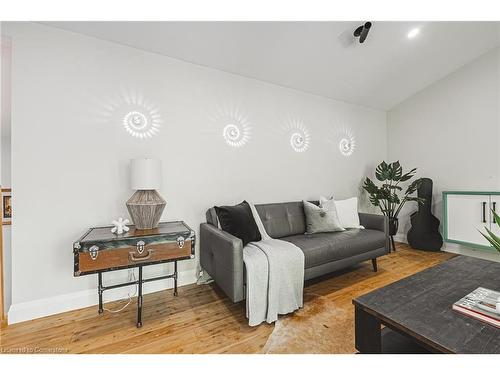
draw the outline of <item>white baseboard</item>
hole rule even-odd
[[[444,242],[441,251],[478,258],[487,260],[491,261],[500,262],[500,255],[496,253],[487,251],[470,248],[455,244]],[[399,242],[408,243],[406,234],[399,233],[394,236],[394,241]]]
[[[406,235],[401,233],[397,233],[394,237],[395,242],[397,242],[408,243]]]
[[[97,289],[89,289],[73,293],[55,296],[21,303],[13,304],[8,311],[8,319],[9,325],[12,324],[52,315],[78,309],[96,305],[98,304],[98,298]],[[167,289],[173,288],[173,279],[166,279],[143,284],[143,294],[147,294]],[[178,285],[181,286],[195,283],[197,279],[195,269],[179,271],[178,278]],[[119,300],[125,298],[127,294],[127,288],[108,289],[104,294],[104,301],[107,302]]]
[[[492,251],[482,250],[467,247],[459,245],[452,243],[445,243],[442,249],[443,251],[460,255],[463,255],[477,258],[496,262],[500,262],[500,254]]]

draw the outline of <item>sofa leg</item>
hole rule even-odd
[[[375,258],[371,260],[372,262],[372,264],[374,272],[377,272],[378,268],[377,267],[377,258]]]

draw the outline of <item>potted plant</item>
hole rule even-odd
[[[485,234],[482,232],[480,232],[490,243],[496,250],[500,252],[500,237],[499,237],[492,232],[492,231],[485,227],[487,234]],[[494,223],[496,223],[496,225],[500,227],[500,217],[496,212],[492,210],[492,214],[494,218]]]
[[[399,221],[398,220],[399,213],[406,202],[411,201],[419,202],[423,203],[423,199],[411,195],[416,192],[422,182],[419,178],[409,184],[403,194],[403,187],[399,186],[401,183],[406,182],[412,179],[416,172],[416,168],[411,169],[408,173],[403,173],[403,169],[398,160],[388,164],[384,161],[377,166],[375,173],[376,179],[382,183],[381,186],[377,186],[370,178],[366,177],[362,188],[368,192],[370,201],[374,206],[379,207],[383,215],[387,216],[389,221],[389,233],[393,250],[395,251],[395,245],[393,236],[397,233]],[[401,198],[399,194],[402,194]]]
[[[484,227],[484,228],[488,234],[484,234],[483,232],[480,232],[497,251],[500,252],[500,238],[496,235],[490,230],[488,228]],[[496,225],[500,227],[500,216],[493,210],[491,210],[492,214],[494,218],[494,223],[496,223]],[[500,302],[497,301],[496,306],[496,310],[499,315],[500,313]]]

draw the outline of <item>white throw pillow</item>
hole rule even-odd
[[[364,229],[364,227],[360,225],[359,219],[358,208],[358,201],[357,197],[337,201],[332,198],[328,199],[324,197],[320,197],[320,206],[323,207],[328,208],[335,205],[336,210],[340,223],[343,228],[350,229]]]

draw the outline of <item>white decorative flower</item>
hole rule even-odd
[[[124,233],[129,231],[129,227],[126,225],[129,224],[129,220],[128,219],[124,219],[120,217],[116,220],[113,220],[112,223],[114,226],[111,230],[111,232],[120,235]]]

